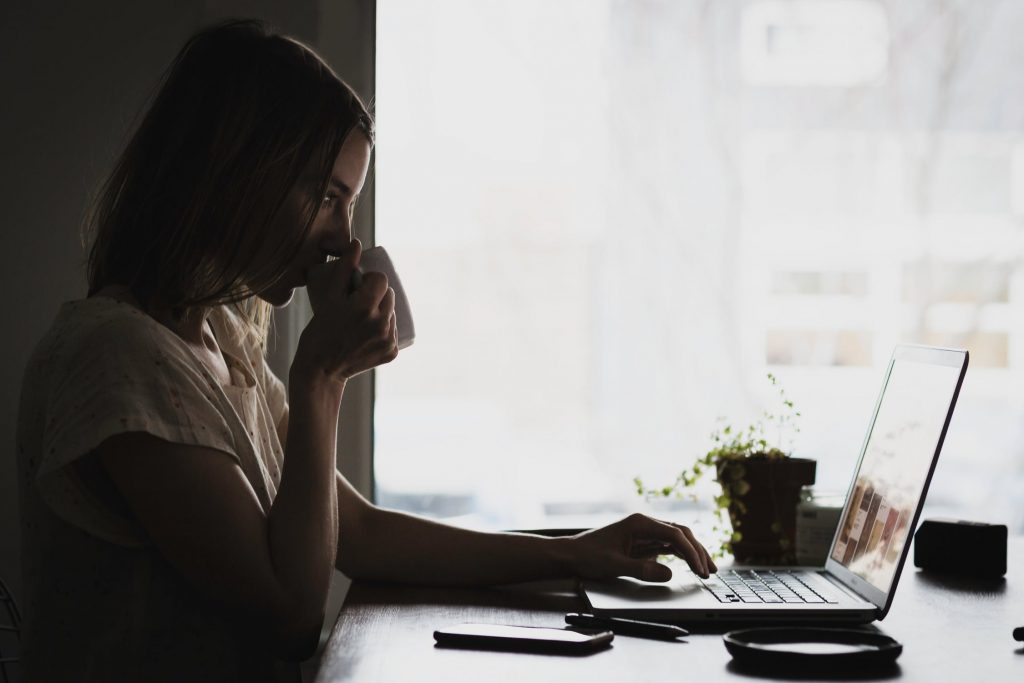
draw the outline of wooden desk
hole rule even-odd
[[[499,623],[562,627],[565,612],[582,610],[582,601],[573,591],[571,581],[526,584],[492,589],[440,589],[359,582],[353,583],[324,652],[316,683],[398,681],[488,682],[581,681],[592,683],[603,681],[699,681],[703,683],[759,677],[734,665],[718,634],[693,635],[679,642],[663,642],[616,636],[612,648],[583,657],[436,649],[432,635],[435,628],[466,622]],[[877,627],[905,645],[896,669],[870,680],[898,679],[914,683],[1024,681],[1024,647],[1011,639],[1012,628],[1024,625],[1024,538],[1011,538],[1007,580],[983,581],[941,578],[905,567],[890,614]],[[837,672],[836,680],[864,680],[855,672]]]

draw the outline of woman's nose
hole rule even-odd
[[[352,234],[351,223],[346,220],[343,224],[324,232],[321,242],[321,248],[325,251],[339,251],[348,247],[352,242],[354,235]]]
[[[342,221],[337,230],[333,231],[333,237],[346,245],[352,242],[354,238],[354,232],[351,217],[349,216]]]

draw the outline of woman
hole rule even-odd
[[[310,49],[255,22],[232,22],[203,31],[188,41],[169,69],[160,91],[107,181],[93,214],[88,297],[64,305],[30,362],[23,385],[18,439],[28,617],[22,655],[31,680],[297,680],[295,662],[312,654],[321,627],[331,575],[335,567],[352,577],[453,585],[484,585],[560,576],[611,577],[625,575],[665,582],[672,572],[654,560],[659,553],[676,553],[702,576],[716,568],[688,528],[635,515],[604,528],[567,538],[469,531],[376,507],[361,497],[335,469],[335,429],[347,379],[397,357],[394,294],[382,273],[366,273],[358,289],[349,286],[362,246],[352,238],[352,210],[365,181],[373,144],[373,122],[360,100]],[[300,337],[286,391],[262,358],[270,306],[283,305],[329,255],[337,257],[318,284],[319,309]]]

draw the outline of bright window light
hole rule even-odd
[[[892,346],[902,341],[970,348],[972,362],[929,499],[933,511],[1024,526],[1024,433],[1024,269],[1021,265],[1024,102],[1017,65],[1024,63],[1024,5],[1018,3],[811,1],[615,2],[608,0],[378,0],[376,234],[395,259],[416,316],[417,342],[379,372],[375,411],[375,471],[379,503],[482,528],[568,527],[600,523],[647,506],[634,495],[633,476],[666,483],[703,451],[720,415],[742,425],[773,405],[765,373],[774,372],[804,415],[794,454],[818,460],[818,489],[845,492]],[[685,500],[672,515],[691,522],[703,513]]]
[[[744,79],[752,85],[773,86],[827,86],[850,87],[860,85],[882,84],[886,72],[889,44],[886,15],[880,3],[870,0],[764,0],[744,6],[741,23],[741,55]]]

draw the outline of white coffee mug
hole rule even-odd
[[[395,305],[397,345],[400,350],[412,345],[415,338],[415,329],[410,306],[400,279],[389,256],[383,247],[375,246],[362,252],[358,267],[353,273],[351,286],[354,290],[360,286],[363,272],[381,272],[387,277],[388,285],[395,291]],[[332,261],[310,269],[308,280],[310,284],[323,277],[326,270],[332,267]],[[319,306],[322,290],[314,285],[306,287],[314,314]]]

